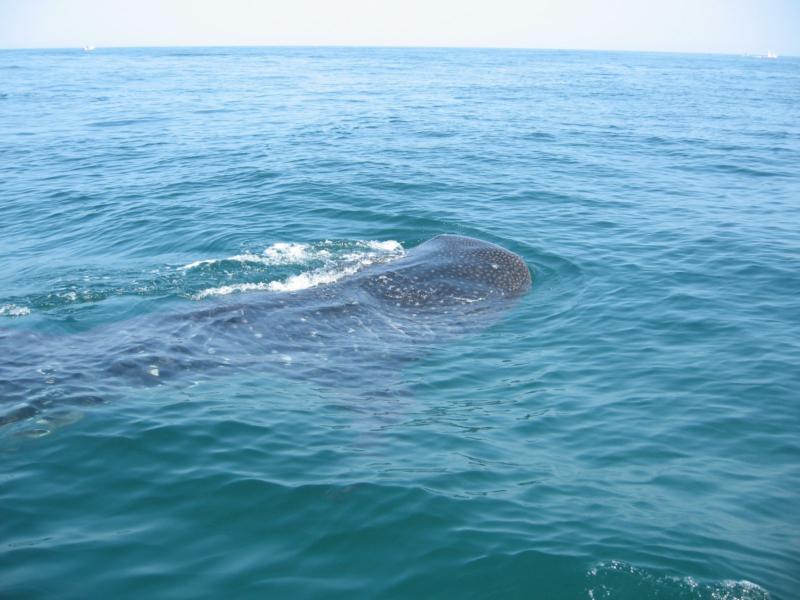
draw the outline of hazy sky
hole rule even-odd
[[[770,49],[781,54],[800,55],[800,0],[218,0],[0,0],[0,48],[39,47],[206,45],[346,45],[457,46],[604,49],[737,53],[763,53]]]

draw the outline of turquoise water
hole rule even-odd
[[[0,550],[0,596],[7,598],[324,596],[726,599],[796,598],[800,587],[800,274],[800,59],[657,54],[476,50],[215,49],[0,51],[0,393]],[[261,360],[237,358],[170,377],[164,347],[136,346],[149,372],[139,380],[117,376],[119,340],[142,332],[157,345],[160,324],[171,316],[231,302],[264,303],[326,289],[394,260],[441,232],[468,235],[498,244],[522,256],[533,273],[533,289],[505,313],[452,335],[420,328],[389,342],[332,327],[314,349],[289,334]],[[301,332],[300,314],[280,307],[259,322],[266,331]]]

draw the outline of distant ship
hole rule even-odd
[[[85,45],[87,46],[83,46],[83,50],[87,52],[95,50],[95,47],[92,45]]]
[[[770,59],[777,59],[778,57],[778,55],[770,50],[767,53],[765,58]]]

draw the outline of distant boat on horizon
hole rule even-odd
[[[769,49],[765,57],[765,58],[770,59],[777,59],[778,57],[778,55],[770,50]]]
[[[84,47],[83,45],[83,50],[87,52],[95,50],[95,46],[91,45],[85,45]]]

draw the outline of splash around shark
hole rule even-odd
[[[376,372],[385,378],[394,375],[402,365],[424,353],[425,348],[473,332],[484,330],[499,319],[532,285],[531,271],[520,256],[494,244],[460,235],[439,235],[417,246],[393,261],[368,266],[335,282],[290,292],[252,292],[192,302],[176,312],[149,315],[103,326],[83,333],[54,336],[0,331],[0,352],[13,358],[0,364],[0,426],[27,418],[54,404],[106,402],[120,386],[186,383],[217,373],[233,375],[238,371],[271,373],[328,386],[349,387],[367,396],[374,389]]]

